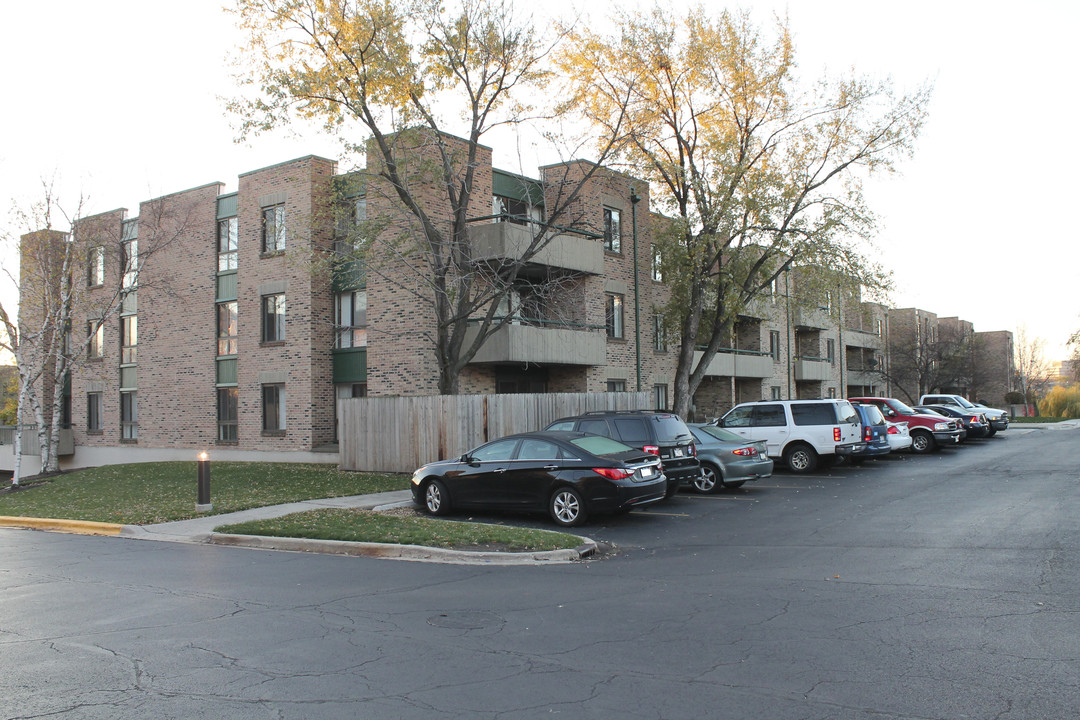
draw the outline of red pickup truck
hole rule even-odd
[[[909,430],[912,441],[912,450],[917,453],[925,453],[937,450],[943,446],[957,445],[960,441],[962,429],[954,419],[920,413],[896,398],[863,397],[849,398],[850,402],[865,403],[876,405],[890,422],[908,422]]]

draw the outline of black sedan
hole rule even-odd
[[[549,431],[512,435],[487,443],[455,459],[429,463],[414,471],[411,487],[414,502],[433,515],[444,515],[458,508],[479,508],[547,511],[557,525],[569,527],[581,524],[592,513],[619,512],[662,500],[665,495],[666,481],[659,458],[609,438],[579,432]]]

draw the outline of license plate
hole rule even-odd
[[[675,447],[673,452],[673,456],[676,457],[681,457],[685,454],[682,448]]]
[[[651,467],[641,468],[641,476],[644,478],[648,478],[654,476],[654,469]]]

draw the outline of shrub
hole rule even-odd
[[[1080,387],[1076,386],[1068,388],[1057,386],[1052,389],[1038,405],[1041,416],[1048,417],[1080,418]]]

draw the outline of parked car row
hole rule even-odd
[[[499,438],[452,459],[427,464],[415,470],[411,483],[413,501],[432,515],[445,515],[455,509],[480,508],[546,512],[560,527],[580,526],[593,513],[621,513],[670,498],[684,485],[702,493],[741,487],[746,482],[772,476],[776,458],[797,474],[837,461],[859,464],[868,459],[907,449],[924,454],[971,437],[986,437],[1008,425],[1007,413],[995,423],[984,411],[952,403],[922,405],[913,408],[893,398],[855,398],[849,399],[777,400],[742,403],[711,423],[685,423],[675,414],[656,411],[600,411],[557,420],[541,431]]]

